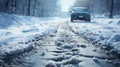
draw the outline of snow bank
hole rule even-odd
[[[119,35],[120,31],[120,29],[119,22],[120,24],[120,19],[106,19],[102,18],[104,19],[95,19],[91,21],[95,23],[69,23],[69,24],[74,31],[75,32],[80,35],[84,37],[86,39],[91,42],[95,45],[101,47],[103,49],[109,50],[113,50],[119,53],[120,51],[120,46],[119,48],[120,44],[120,33]]]
[[[4,13],[0,13],[0,29],[3,28],[1,29],[9,27],[10,25],[14,24],[14,20],[13,22],[12,19],[11,15]]]
[[[54,22],[59,20],[59,18],[56,18],[56,20],[53,18],[43,18],[33,17],[23,16],[13,15],[5,13],[0,13],[0,56],[2,56],[3,58],[3,56],[8,58],[9,57],[18,55],[22,53],[27,52],[33,49],[35,45],[35,43],[33,42],[41,40],[41,36],[42,37],[47,34],[48,35],[55,35],[53,34],[57,32],[57,26],[59,23]]]
[[[106,44],[107,45],[111,46],[114,50],[115,51],[120,51],[120,33],[116,33],[112,35],[111,38],[110,37]]]
[[[104,18],[96,18],[98,19],[94,19],[91,21],[99,24],[103,24],[116,25],[120,25],[120,19],[116,19]]]

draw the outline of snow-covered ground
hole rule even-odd
[[[89,22],[81,21],[70,23],[69,24],[74,31],[75,32],[80,35],[84,37],[84,38],[88,40],[94,44],[96,45],[94,46],[99,46],[104,49],[106,49],[112,52],[114,52],[114,51],[119,53],[120,51],[120,24],[119,26],[120,22],[120,19],[114,19],[104,18],[101,18],[97,19],[93,19],[92,22]]]
[[[47,35],[47,33],[51,34],[51,35],[55,32],[56,32],[57,27],[59,23],[58,21],[62,21],[63,20],[56,17],[50,18],[44,18],[32,17],[24,16],[12,15],[5,13],[0,13],[0,54],[1,56],[5,56],[6,54],[9,55],[19,54],[23,52],[28,51],[32,49],[34,45],[32,44],[31,46],[31,42],[33,42],[36,37],[40,37],[46,35]]]
[[[34,42],[34,43],[36,47],[33,49],[36,49],[28,53],[22,55],[18,58],[12,62],[11,67],[31,67],[29,66],[36,67],[89,67],[115,67],[113,66],[117,63],[115,62],[111,62],[110,64],[110,61],[114,61],[112,57],[108,55],[103,51],[98,48],[95,47],[90,43],[86,40],[81,37],[73,32],[72,30],[68,25],[68,21],[63,21],[65,22],[61,22],[59,26],[57,27],[57,31],[51,35],[51,33],[46,34],[48,35],[43,36],[43,39],[38,40]]]
[[[70,22],[66,17],[65,19],[53,17],[54,18],[44,18],[32,17],[24,16],[12,15],[4,13],[0,13],[0,63],[3,62],[1,59],[5,60],[5,62],[10,62],[9,59],[14,58],[11,56],[15,56],[25,52],[27,52],[33,49],[34,47],[34,50],[29,53],[24,54],[19,57],[20,58],[12,61],[14,61],[12,65],[14,67],[21,65],[25,66],[25,67],[33,64],[34,62],[34,67],[40,67],[38,66],[45,67],[43,66],[50,67],[76,67],[88,67],[89,64],[89,67],[112,67],[116,65],[117,63],[113,56],[110,56],[107,51],[100,50],[97,46],[101,47],[102,49],[106,49],[110,51],[111,52],[120,52],[120,30],[119,22],[120,24],[120,19],[102,19],[104,18],[98,19],[93,19],[92,22],[80,21]],[[92,45],[94,44],[95,46]]]

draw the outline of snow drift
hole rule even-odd
[[[40,38],[47,34],[50,35],[51,35],[57,32],[56,30],[57,28],[58,23],[54,22],[57,20],[58,22],[59,18],[55,18],[57,19],[55,20],[54,21],[55,17],[53,18],[43,18],[33,17],[23,16],[13,15],[5,13],[0,13],[0,38],[1,36],[0,41],[0,56],[3,57],[3,56],[8,59],[8,57],[15,56],[25,52],[29,51],[33,49],[35,44],[32,42],[37,41],[42,39]]]
[[[104,18],[101,18],[97,19],[93,19],[91,23],[84,23],[84,21],[80,23],[69,23],[70,27],[71,26],[75,33],[76,33],[82,36],[86,39],[91,42],[96,46],[98,46],[102,48],[103,49],[108,50],[114,52],[112,51],[119,53],[120,51],[120,45],[119,47],[120,43],[120,32],[119,28],[120,30],[119,22],[120,24],[120,19],[114,19]]]

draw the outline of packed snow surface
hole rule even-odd
[[[0,39],[0,58],[7,56],[8,56],[7,60],[11,58],[11,56],[23,53],[24,52],[29,51],[33,48],[35,48],[35,50],[31,52],[34,52],[27,55],[29,56],[21,56],[24,60],[21,61],[26,61],[33,63],[36,63],[35,67],[39,67],[40,65],[48,67],[58,67],[56,66],[63,67],[88,67],[89,64],[89,67],[112,67],[116,64],[115,62],[109,63],[108,60],[111,61],[108,59],[113,59],[107,54],[107,50],[105,53],[102,49],[96,48],[97,46],[103,49],[106,49],[112,51],[110,52],[115,51],[119,53],[120,49],[120,30],[119,22],[120,24],[120,19],[104,19],[106,18],[98,19],[93,19],[92,22],[81,21],[77,21],[71,22],[67,20],[69,19],[55,18],[57,17],[49,18],[44,18],[32,17],[24,16],[12,15],[4,13],[0,13]],[[18,61],[18,65],[19,63],[20,61]],[[35,61],[38,60],[38,62]]]

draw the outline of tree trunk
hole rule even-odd
[[[30,8],[31,0],[28,0],[28,4],[27,7],[28,5],[27,12],[29,13],[27,13],[29,17],[30,15]]]
[[[114,8],[114,0],[111,0],[111,5],[110,14],[110,18],[113,18],[113,14]]]
[[[35,10],[36,7],[36,3],[37,5],[36,0],[35,1],[33,11],[33,16],[35,16],[35,12],[36,8]]]

